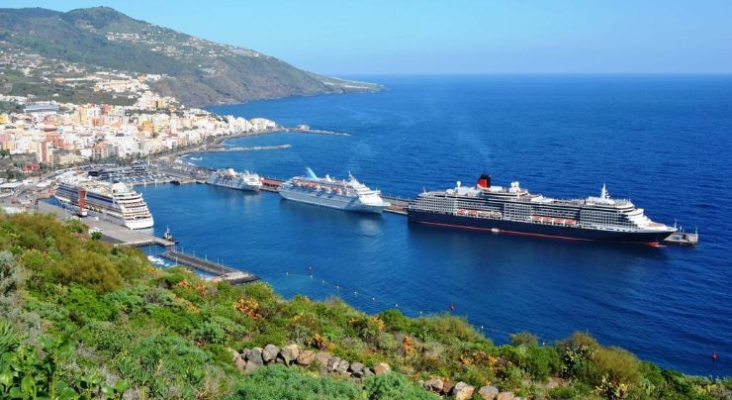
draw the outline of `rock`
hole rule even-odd
[[[232,362],[236,361],[236,359],[241,357],[241,354],[240,356],[239,352],[232,348],[227,348],[227,350],[230,354],[232,358]]]
[[[381,362],[374,365],[374,373],[377,375],[383,374],[391,372],[391,368],[387,363]]]
[[[240,352],[240,356],[245,360],[249,359],[248,358],[248,356],[251,351],[250,349],[245,349]]]
[[[341,360],[339,364],[337,365],[336,370],[338,372],[342,374],[348,374],[348,371],[350,366],[349,362],[345,360]]]
[[[255,347],[250,350],[247,357],[247,361],[251,361],[257,365],[262,366],[260,365],[264,365],[264,362],[262,356],[262,348],[258,347]]]
[[[515,400],[515,395],[512,393],[514,392],[502,392],[497,395],[496,400]]]
[[[350,365],[349,369],[352,375],[353,376],[359,378],[363,377],[364,373],[364,367],[363,363],[355,362],[351,364]]]
[[[481,387],[478,392],[482,399],[487,400],[494,400],[499,393],[498,387],[487,385],[482,387]]]
[[[369,368],[365,368],[363,374],[364,377],[369,377],[374,375],[373,371]]]
[[[424,382],[423,387],[431,391],[438,393],[442,393],[443,387],[444,387],[444,383],[442,379],[436,378],[435,379],[431,379]]]
[[[327,371],[331,372],[335,372],[341,360],[339,357],[332,357],[327,361],[326,366]]]
[[[234,363],[237,369],[241,372],[243,372],[247,363],[248,362],[241,357],[242,356],[236,355],[238,356],[234,359]]]
[[[324,369],[327,368],[327,364],[329,359],[333,357],[332,356],[331,354],[327,352],[322,351],[317,353],[315,357],[315,361]]]
[[[252,361],[247,360],[244,371],[246,374],[251,373],[259,367],[263,366],[263,364],[258,364]]]
[[[289,365],[295,361],[298,357],[300,353],[299,345],[295,344],[291,344],[281,348],[280,355],[286,365]]]
[[[445,381],[443,387],[442,394],[444,394],[446,395],[451,393],[454,386],[454,384],[453,383],[449,381]]]
[[[272,344],[267,344],[262,351],[262,358],[265,364],[268,364],[272,362],[276,359],[280,352],[280,348]]]
[[[315,359],[316,355],[314,351],[310,350],[301,351],[297,358],[297,363],[302,366],[308,366],[312,364]]]
[[[475,389],[476,388],[466,383],[461,381],[456,384],[453,388],[451,393],[455,400],[466,400],[471,398]]]

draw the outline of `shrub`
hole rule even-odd
[[[553,400],[571,400],[575,398],[578,394],[574,388],[570,387],[556,387],[549,390],[548,395],[548,399]]]
[[[365,382],[365,387],[369,400],[400,400],[404,399],[431,400],[439,399],[440,397],[419,387],[401,374],[393,373],[387,373],[368,378]]]
[[[364,397],[358,388],[349,384],[345,381],[337,380],[330,377],[316,377],[302,374],[299,370],[279,365],[273,365],[266,368],[259,368],[239,381],[236,386],[234,394],[229,399],[274,400],[290,400],[363,399]],[[388,398],[386,397],[369,397],[373,399]],[[413,398],[415,397],[393,397],[395,398]]]
[[[556,348],[552,347],[544,346],[542,347],[532,347],[528,349],[527,356],[524,363],[525,369],[534,378],[540,381],[544,381],[553,375],[561,372],[562,367],[562,363]]]

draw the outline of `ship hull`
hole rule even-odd
[[[612,243],[635,244],[657,246],[672,232],[664,231],[639,231],[603,230],[515,221],[452,215],[447,214],[424,212],[408,209],[408,217],[410,222],[440,227],[479,231],[494,233],[508,234],[570,240]]]
[[[333,193],[289,190],[284,190],[280,189],[280,194],[284,199],[301,203],[340,210],[365,213],[380,214],[389,205],[370,205],[362,203],[357,197],[346,196]]]
[[[210,185],[215,186],[223,187],[237,190],[250,191],[259,191],[262,185],[261,182],[249,183],[242,179],[211,178],[209,178],[206,183]]]

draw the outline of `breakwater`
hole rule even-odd
[[[235,284],[247,283],[259,280],[260,278],[248,272],[239,270],[234,268],[189,254],[173,250],[168,250],[159,255],[179,265],[195,269],[209,274],[214,275],[215,279],[220,279]]]

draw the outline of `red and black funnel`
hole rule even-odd
[[[489,188],[491,185],[491,179],[490,175],[486,174],[482,174],[478,180],[477,185],[480,187],[485,188]]]

